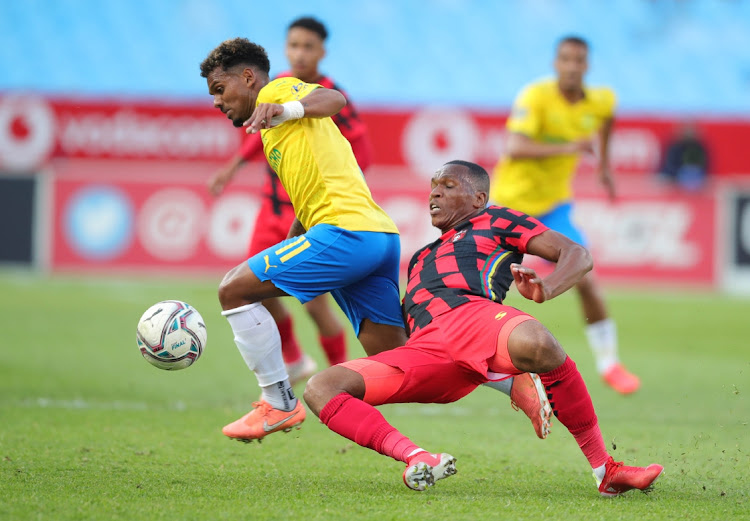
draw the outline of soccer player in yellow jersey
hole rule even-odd
[[[219,301],[234,333],[235,341],[247,365],[255,374],[262,389],[261,399],[253,404],[253,410],[222,429],[226,436],[244,441],[259,440],[273,432],[290,430],[304,421],[306,411],[292,391],[282,357],[279,332],[271,315],[261,302],[270,297],[293,296],[303,303],[329,291],[350,321],[368,356],[403,345],[407,342],[398,290],[400,246],[397,227],[373,200],[349,144],[330,117],[345,106],[345,97],[337,91],[289,77],[269,81],[269,61],[264,49],[246,39],[238,38],[221,43],[201,64],[201,75],[205,77],[216,106],[238,127],[245,125],[249,133],[261,132],[265,156],[291,199],[297,217],[286,240],[259,253],[227,272],[219,288]],[[538,437],[545,438],[549,429],[550,405],[540,381],[526,374],[515,377],[508,389],[501,389],[530,418]]]
[[[600,179],[610,198],[615,198],[615,188],[609,164],[609,143],[616,101],[614,92],[608,88],[587,87],[583,81],[588,65],[588,43],[579,37],[569,36],[559,40],[554,64],[557,78],[531,83],[518,95],[507,123],[509,134],[504,156],[495,168],[491,196],[492,202],[516,209],[536,217],[550,228],[585,246],[585,238],[571,220],[572,204],[572,180],[581,154],[595,154],[595,136],[599,138],[598,154]],[[635,392],[640,386],[639,378],[627,371],[619,361],[615,323],[609,316],[603,294],[592,272],[575,285],[581,299],[589,343],[596,360],[597,368],[606,383],[622,394]]]
[[[262,389],[261,398],[249,413],[223,428],[224,435],[245,441],[258,440],[278,430],[288,431],[304,421],[305,409],[293,393],[283,361],[278,330],[272,317],[261,303],[264,299],[290,295],[304,303],[329,291],[348,317],[368,356],[406,343],[398,289],[400,242],[397,228],[385,212],[374,202],[350,146],[330,117],[346,106],[345,97],[337,91],[291,77],[269,80],[270,64],[264,48],[245,39],[237,38],[222,43],[209,54],[200,67],[216,106],[238,127],[245,125],[249,133],[260,132],[266,157],[289,195],[297,216],[288,239],[257,254],[228,272],[219,287],[219,301],[232,329],[236,343],[247,365],[255,374]]]

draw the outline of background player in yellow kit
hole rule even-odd
[[[492,202],[519,210],[537,218],[550,228],[585,246],[585,238],[571,220],[572,206],[572,180],[581,154],[594,154],[597,134],[599,139],[598,157],[600,179],[610,198],[615,198],[615,188],[609,164],[609,143],[616,102],[615,93],[610,88],[595,88],[584,85],[583,79],[588,67],[588,43],[579,37],[571,36],[559,40],[555,61],[556,78],[535,82],[524,88],[517,97],[507,124],[509,134],[504,156],[495,168],[491,196]],[[586,334],[596,361],[597,368],[605,382],[620,393],[632,393],[640,387],[640,380],[619,362],[615,323],[609,316],[602,291],[591,271],[575,286],[581,298],[586,325]]]
[[[270,63],[264,48],[245,39],[237,38],[222,43],[209,54],[200,67],[214,103],[236,126],[246,125],[250,133],[260,131],[265,155],[289,196],[295,211],[298,235],[260,252],[227,273],[219,287],[219,301],[234,333],[235,341],[247,365],[255,373],[263,394],[249,413],[223,428],[225,436],[248,441],[299,425],[305,419],[305,409],[293,393],[283,361],[278,330],[272,316],[260,302],[267,298],[292,295],[303,303],[329,291],[348,318],[368,355],[405,344],[406,338],[400,306],[398,285],[400,250],[398,230],[386,213],[374,202],[350,146],[330,117],[345,107],[346,101],[342,93],[290,77],[269,80]]]

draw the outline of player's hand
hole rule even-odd
[[[242,125],[246,127],[246,133],[251,134],[256,133],[262,129],[268,129],[272,127],[272,117],[281,115],[284,110],[282,104],[266,103],[259,103],[256,107],[251,117]]]
[[[223,191],[227,184],[229,184],[236,174],[244,162],[244,158],[237,156],[207,180],[207,187],[212,196],[219,196]]]
[[[515,283],[517,289],[521,295],[528,299],[541,304],[547,300],[547,296],[543,281],[537,274],[534,269],[514,263],[510,267]]]
[[[614,201],[616,198],[616,190],[613,176],[611,170],[607,167],[603,167],[600,171],[600,180],[608,196],[610,201]]]
[[[207,186],[209,193],[213,196],[217,196],[221,194],[226,186],[233,178],[236,172],[236,169],[232,164],[216,172],[215,174],[208,179]]]

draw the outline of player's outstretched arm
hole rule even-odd
[[[226,185],[230,183],[238,171],[245,162],[244,158],[237,156],[231,160],[219,170],[212,175],[207,181],[207,187],[212,196],[217,196],[221,194],[226,186]]]
[[[516,264],[511,265],[511,271],[514,277],[518,291],[526,298],[540,303],[555,297],[574,286],[593,266],[592,258],[587,249],[559,233],[552,230],[548,230],[528,240],[527,253],[541,257],[556,264],[554,271],[542,280],[533,269]]]
[[[593,139],[586,139],[577,141],[562,143],[548,143],[538,142],[521,133],[514,132],[509,134],[506,144],[505,152],[507,156],[513,159],[530,159],[582,153],[593,153]]]
[[[303,98],[300,101],[304,109],[304,117],[317,118],[329,117],[335,115],[345,107],[347,103],[345,96],[337,90],[319,87]]]
[[[333,116],[346,106],[346,98],[338,91],[321,87],[316,89],[299,101],[292,101],[281,104],[269,103],[261,103],[257,105],[252,115],[244,124],[247,128],[246,133],[255,133],[262,129],[267,129],[289,120],[305,117],[310,118],[321,118]]]
[[[599,133],[600,138],[599,167],[599,178],[607,193],[611,201],[616,199],[616,190],[609,159],[610,155],[610,139],[614,123],[614,118],[610,118],[604,121]]]

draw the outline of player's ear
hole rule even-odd
[[[256,77],[255,72],[252,68],[248,67],[245,67],[242,71],[242,72],[241,76],[248,86],[252,85],[254,82]]]
[[[475,193],[475,197],[474,208],[484,208],[487,206],[488,198],[488,193],[479,191]]]

